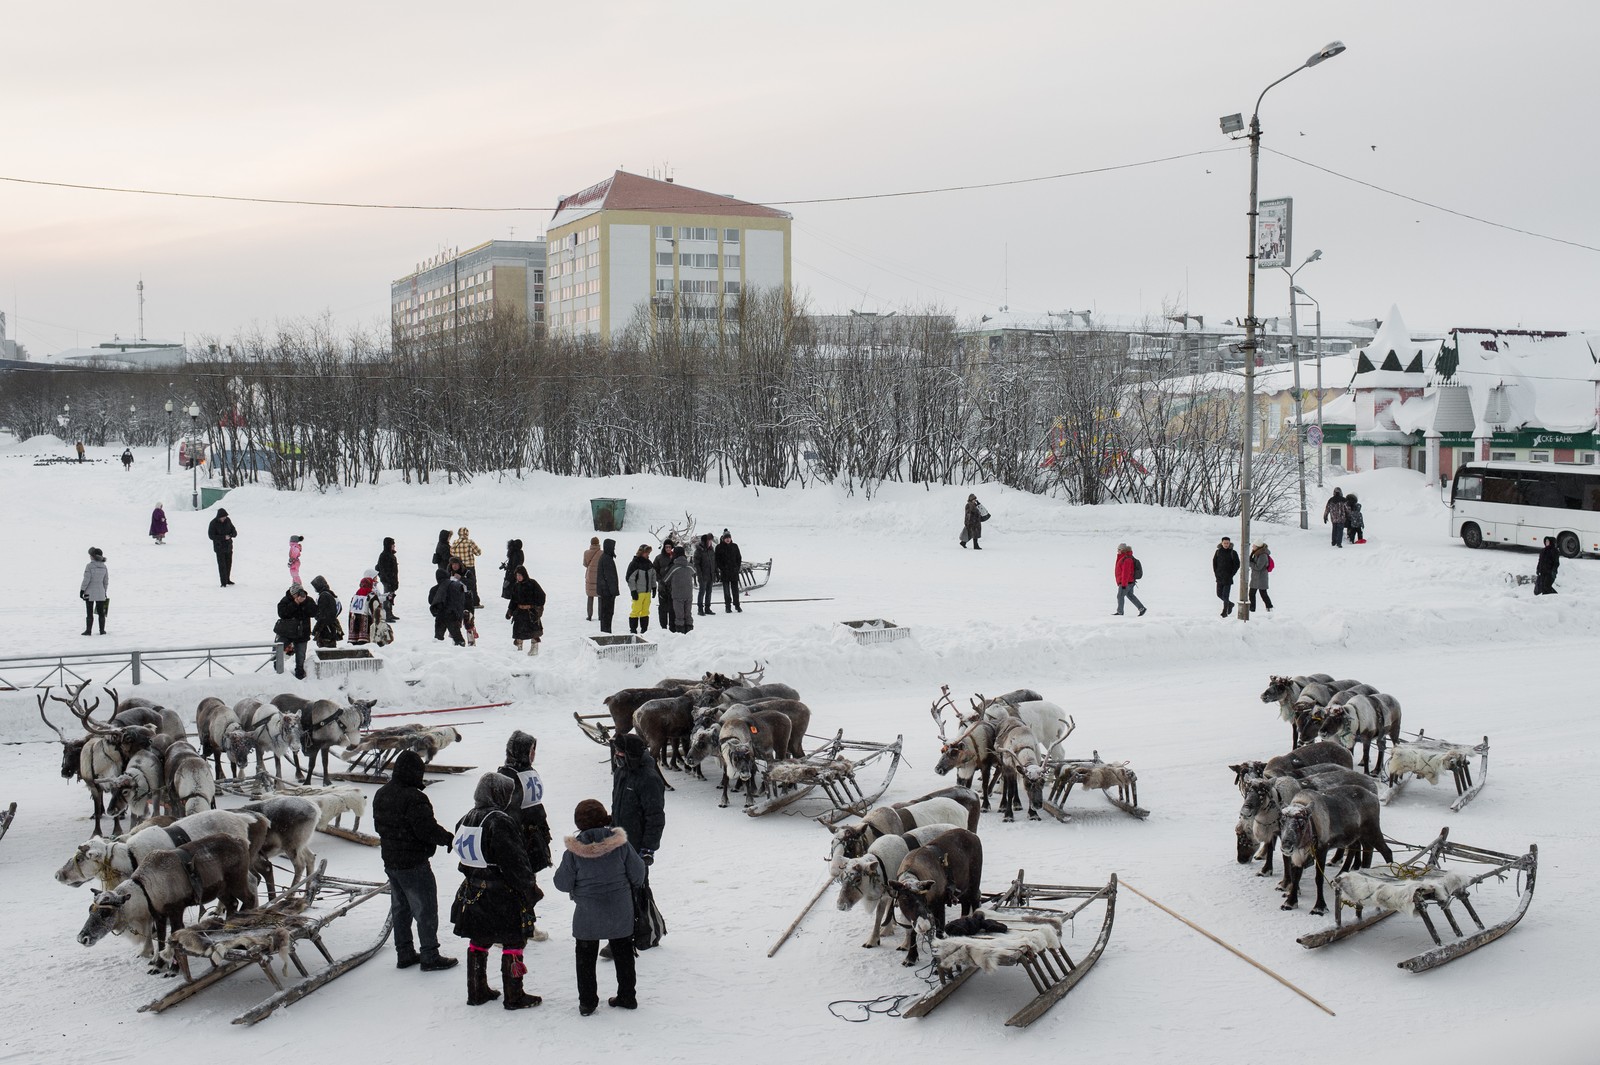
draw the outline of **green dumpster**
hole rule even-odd
[[[200,492],[201,509],[207,509],[220,501],[230,490],[225,488],[201,487]]]
[[[618,498],[591,498],[591,509],[594,531],[611,532],[622,530],[624,524],[626,504],[626,499]]]

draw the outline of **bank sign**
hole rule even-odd
[[[1514,432],[1496,432],[1491,439],[1492,446],[1534,449],[1559,449],[1592,450],[1597,447],[1593,432],[1577,433],[1557,433],[1534,430],[1525,430]]]

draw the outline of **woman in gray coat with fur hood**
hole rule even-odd
[[[575,904],[573,923],[580,1013],[588,1017],[598,1006],[596,966],[600,940],[608,940],[616,969],[619,993],[607,1001],[612,1008],[637,1009],[633,932],[634,928],[633,888],[646,882],[646,867],[623,830],[611,826],[611,815],[600,801],[586,798],[573,812],[578,835],[564,839],[565,850],[553,880],[555,888],[572,896]]]

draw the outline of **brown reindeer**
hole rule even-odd
[[[916,928],[919,919],[929,920],[935,938],[943,938],[945,929],[945,906],[951,902],[959,903],[963,917],[977,909],[981,901],[982,843],[975,833],[962,829],[953,829],[905,855],[894,880],[885,885],[886,892],[899,904],[907,931],[904,966],[912,966],[918,963]]]

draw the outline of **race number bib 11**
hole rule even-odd
[[[531,768],[517,773],[522,789],[522,795],[521,808],[526,809],[542,804],[544,792],[542,780],[537,770]]]
[[[475,868],[486,868],[490,865],[483,852],[483,830],[481,826],[472,827],[459,826],[456,831],[452,846],[457,861],[462,865]]]

